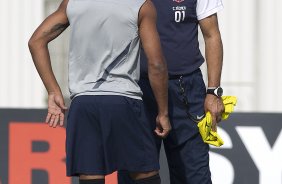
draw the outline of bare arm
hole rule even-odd
[[[56,127],[59,120],[61,125],[63,125],[64,113],[65,107],[61,91],[59,86],[55,78],[51,65],[49,52],[48,47],[48,43],[60,35],[69,25],[68,19],[66,15],[66,9],[68,0],[63,0],[58,9],[52,14],[43,21],[33,34],[28,43],[29,47],[34,63],[39,74],[47,90],[48,94],[48,114],[46,118],[46,122],[49,122],[50,126]]]
[[[205,54],[207,63],[208,73],[208,86],[211,87],[216,87],[220,86],[221,75],[223,60],[223,49],[221,37],[220,32],[218,26],[217,16],[218,15],[214,14],[202,20],[200,20],[200,27],[202,31],[205,42]]]
[[[42,23],[36,30],[32,36],[29,41],[29,46],[32,57],[37,70],[48,92],[48,93],[53,92],[60,92],[58,84],[54,76],[51,66],[50,58],[48,48],[48,43],[60,35],[69,25],[68,20],[66,14],[66,7],[69,0],[63,0],[63,1],[57,10],[43,21]]]
[[[168,95],[168,87],[167,83],[168,79],[167,69],[164,57],[162,53],[160,41],[156,26],[156,11],[153,4],[150,0],[147,0],[140,10],[139,19],[139,29],[141,41],[146,55],[148,60],[148,73],[150,82],[158,107],[158,111],[157,124],[158,122],[158,118],[161,122],[161,128],[155,131],[164,130],[164,134],[167,134],[166,130],[170,130],[171,129],[168,118],[168,99],[167,101]]]
[[[205,55],[207,64],[208,78],[208,87],[216,87],[220,86],[222,68],[223,60],[223,49],[221,37],[218,25],[217,15],[215,14],[214,14],[204,19],[199,22],[201,30],[202,31],[205,42]],[[213,121],[213,130],[216,130],[216,123],[218,123],[221,119],[221,115],[224,109],[221,98],[217,98],[217,97],[213,95],[207,94],[207,96],[205,102],[205,109],[211,113]]]

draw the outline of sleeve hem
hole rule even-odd
[[[197,19],[200,20],[204,19],[205,18],[218,12],[223,9],[223,5],[221,3],[221,5],[206,12],[202,14],[197,16]]]

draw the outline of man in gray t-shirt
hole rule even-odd
[[[156,11],[151,1],[135,0],[63,0],[58,9],[41,24],[34,33],[29,42],[29,47],[37,70],[48,92],[48,112],[46,120],[50,127],[63,126],[64,114],[66,109],[60,88],[53,74],[47,45],[64,31],[69,25],[71,29],[69,60],[69,88],[72,100],[71,106],[68,115],[66,146],[67,159],[67,176],[79,176],[80,183],[95,184],[105,183],[104,176],[118,170],[128,170],[136,183],[160,184],[158,173],[159,168],[157,151],[154,140],[153,131],[162,138],[166,137],[171,128],[168,117],[167,86],[167,71],[156,28]],[[140,38],[148,60],[148,68],[150,81],[158,106],[158,112],[155,129],[152,130],[149,122],[146,118],[146,114],[141,97],[142,93],[137,83],[139,79],[139,64]]]

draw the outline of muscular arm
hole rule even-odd
[[[66,7],[69,0],[63,0],[59,7],[55,12],[45,19],[42,23],[36,30],[32,36],[29,41],[29,47],[33,60],[33,61],[40,76],[48,92],[49,93],[56,92],[60,92],[60,89],[53,73],[51,66],[50,57],[48,49],[48,43],[60,35],[69,25],[69,23],[66,14]]]
[[[68,0],[63,0],[58,9],[52,14],[44,20],[41,24],[36,30],[30,39],[28,45],[36,68],[47,90],[48,94],[48,113],[46,118],[46,122],[52,127],[56,127],[59,121],[61,126],[63,125],[64,117],[64,113],[67,108],[65,107],[64,102],[60,88],[55,78],[51,65],[49,52],[48,47],[48,43],[60,35],[69,25],[68,19],[66,15],[66,9]]]
[[[147,0],[140,10],[139,19],[139,31],[141,40],[145,53],[147,57],[148,67],[148,73],[151,86],[156,100],[158,105],[158,118],[160,118],[161,123],[169,120],[167,118],[168,116],[168,84],[167,85],[168,78],[167,69],[164,57],[162,53],[160,41],[156,26],[156,11],[153,4],[150,0]],[[170,130],[170,125],[168,121],[167,123],[163,123],[162,129],[166,129]],[[167,119],[164,121],[161,118]]]
[[[223,59],[223,49],[220,32],[218,26],[217,16],[218,15],[214,14],[204,19],[200,20],[199,24],[205,41],[205,55],[207,64],[208,74],[208,87],[216,87],[220,86],[221,74]]]
[[[223,62],[223,49],[221,37],[220,32],[218,27],[217,14],[212,15],[199,21],[200,26],[205,42],[205,55],[207,64],[208,80],[208,87],[216,87],[220,86],[222,66]],[[205,101],[205,110],[210,112],[212,116],[212,120],[213,130],[216,131],[216,125],[221,119],[221,115],[224,109],[224,107],[221,98],[217,98],[217,97],[213,95],[207,94]]]

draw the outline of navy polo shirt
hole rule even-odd
[[[159,33],[163,51],[168,67],[168,71],[170,75],[183,75],[188,74],[194,71],[200,67],[204,61],[204,58],[201,53],[199,48],[198,33],[198,29],[199,19],[202,19],[210,15],[215,13],[223,7],[221,1],[222,0],[152,0],[156,8],[157,12],[157,28]],[[147,75],[147,65],[146,58],[143,48],[141,51],[141,76],[146,77]]]

